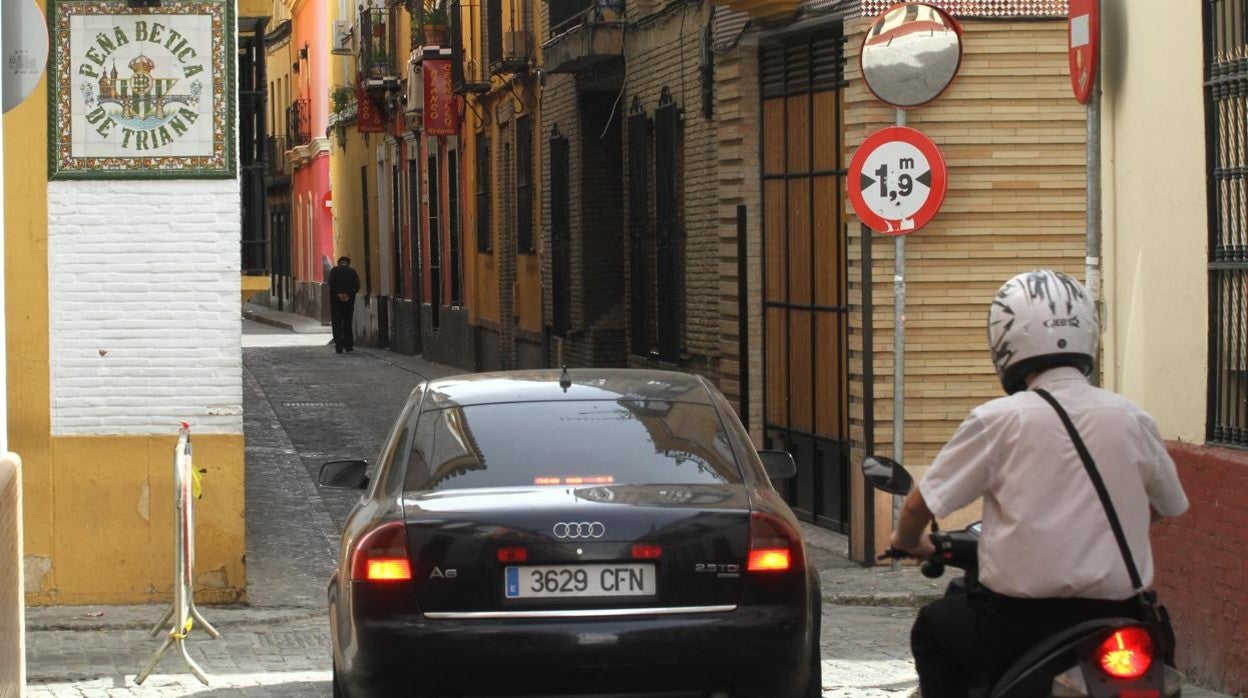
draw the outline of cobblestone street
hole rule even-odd
[[[156,606],[31,608],[27,617],[28,697],[111,696],[330,696],[330,643],[324,589],[337,547],[340,528],[355,499],[351,494],[319,491],[313,479],[321,462],[337,458],[373,458],[400,405],[422,376],[443,375],[452,371],[419,359],[366,348],[336,356],[324,332],[291,333],[244,320],[248,606],[201,607],[202,614],[221,631],[222,639],[211,640],[201,631],[193,631],[188,642],[191,654],[209,675],[211,686],[204,687],[188,673],[175,653],[168,653],[144,686],[136,688],[133,677],[160,643],[146,633],[164,609]],[[824,696],[909,696],[916,684],[906,640],[916,603],[939,593],[939,586],[918,576],[913,568],[892,572],[884,568],[865,570],[845,559],[845,537],[809,528],[811,558],[821,571],[825,598],[823,628]]]

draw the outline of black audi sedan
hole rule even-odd
[[[724,396],[701,377],[676,372],[586,369],[475,374],[425,382],[412,391],[375,463],[336,460],[322,466],[321,485],[364,490],[348,520],[328,594],[333,645],[334,695],[361,698],[372,696],[696,696],[702,698],[803,698],[821,695],[818,574],[808,566],[799,522],[769,481],[794,474],[793,460],[786,452],[757,452]]]

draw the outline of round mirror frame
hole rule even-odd
[[[877,16],[864,35],[858,56],[860,73],[866,86],[876,99],[899,109],[908,109],[926,105],[939,98],[955,80],[960,68],[963,56],[962,29],[949,13],[938,7],[926,3],[912,2],[904,2],[892,6]],[[930,10],[941,18],[943,24],[954,37],[957,49],[957,59],[948,79],[941,88],[925,100],[904,104],[891,101],[882,96],[868,77],[868,70],[864,60],[868,49],[867,44],[879,26],[892,14],[913,6]]]

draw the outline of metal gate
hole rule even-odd
[[[848,454],[846,248],[841,217],[845,173],[841,159],[841,97],[844,38],[838,24],[832,29],[766,46],[760,51],[762,102],[761,134],[762,148],[763,222],[762,246],[764,325],[764,403],[765,437],[768,447],[789,449],[797,461],[799,475],[788,484],[787,498],[800,517],[843,532],[848,528]]]

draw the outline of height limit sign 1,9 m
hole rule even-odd
[[[940,209],[946,192],[947,172],[943,157],[936,145],[918,130],[900,126],[882,129],[870,135],[856,151],[851,161],[848,174],[848,191],[852,207],[864,224],[878,232],[893,235],[902,235],[918,230],[928,223]]]

